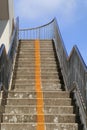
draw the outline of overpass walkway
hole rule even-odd
[[[0,95],[0,109],[1,117],[0,115],[1,122],[0,126],[1,130],[17,130],[15,129],[24,130],[86,130],[87,128],[86,124],[87,120],[87,92],[86,94],[87,88],[87,69],[85,64],[83,60],[77,47],[75,45],[73,48],[70,56],[68,56],[63,42],[61,36],[56,20],[55,18],[49,23],[40,27],[29,29],[23,29],[19,30],[18,25],[18,19],[16,22],[15,27],[12,38],[8,54],[6,54],[5,47],[4,45],[1,46],[0,53],[0,86],[1,90]]]

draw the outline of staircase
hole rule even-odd
[[[76,116],[74,113],[74,109],[72,105],[72,100],[70,96],[69,92],[63,90],[64,85],[61,74],[58,62],[56,58],[56,54],[55,54],[53,42],[50,40],[21,40],[19,44],[15,66],[12,85],[12,90],[9,90],[7,96],[3,101],[5,104],[5,109],[2,116],[1,123],[1,130],[78,130],[78,125],[76,122]],[[2,92],[2,95],[4,95],[4,92]]]

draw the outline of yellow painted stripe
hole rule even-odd
[[[43,113],[44,106],[43,97],[43,93],[41,87],[41,78],[40,65],[41,61],[40,63],[40,41],[39,40],[35,40],[35,86],[37,98],[37,130],[45,130],[45,125],[44,121],[45,123],[44,116],[44,111]]]

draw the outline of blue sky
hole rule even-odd
[[[77,45],[84,60],[87,66],[87,0],[14,0],[15,8],[14,6],[15,12],[15,17],[18,16],[19,16],[20,24],[20,28],[28,28],[35,27],[41,25],[42,25],[49,22],[50,21],[55,17],[57,18],[58,23],[66,49],[68,53],[69,54],[73,46],[74,45],[76,44]]]

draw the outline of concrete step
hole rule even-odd
[[[46,71],[47,72],[52,71],[53,72],[57,72],[58,68],[56,65],[54,66],[49,65],[51,66],[46,65],[48,66],[44,65],[42,66],[41,67],[41,71]],[[29,69],[34,70],[35,70],[35,67],[33,66],[27,67],[23,66],[19,65],[21,66],[17,66],[16,65],[15,70],[31,70]]]
[[[16,60],[16,64],[31,64],[29,63],[35,64],[35,60],[29,59],[25,60],[21,59],[23,60]],[[54,60],[53,62],[55,62]],[[47,62],[47,61],[46,60],[46,62]],[[50,62],[50,61],[49,60],[49,62]]]
[[[35,64],[30,63],[32,64],[17,64],[19,63],[15,64],[15,67],[35,67]]]
[[[45,62],[41,61],[40,66],[53,67],[57,66],[56,62],[52,62],[44,61]],[[17,64],[14,65],[18,66],[20,66],[24,65],[22,66],[26,65],[24,66],[28,65],[32,65],[37,66],[34,64],[36,63],[32,61],[24,62],[26,61],[19,62],[21,61],[15,63]]]
[[[30,73],[35,74],[35,68],[33,67],[16,67],[15,70],[14,74],[23,74]],[[43,75],[51,73],[49,74],[53,75],[51,74],[56,74],[57,73],[58,75],[57,68],[47,68],[43,67],[45,68],[42,67],[41,72],[41,74],[45,74]]]
[[[18,55],[17,58],[28,58],[29,61],[29,58],[35,58],[35,55]]]
[[[17,63],[15,64],[23,64],[21,63],[26,64],[35,64],[35,60],[31,61],[33,60],[29,60],[23,61],[25,60],[20,60],[15,62]],[[54,61],[45,60],[41,59],[41,64],[56,64],[56,63],[55,59]]]
[[[5,113],[4,115],[3,113],[3,122],[6,123],[21,123],[25,122],[28,123],[26,122],[32,123],[30,122],[35,123],[37,122],[37,115],[32,114],[34,115],[31,114],[29,115],[27,114],[28,115],[23,114],[19,115],[18,113],[18,115],[14,114],[16,115],[10,114]],[[67,115],[69,114],[53,115],[55,114],[51,115],[53,114],[50,115],[46,114],[48,115],[44,115],[45,122],[48,123],[75,123],[75,115],[73,114],[71,114]],[[43,115],[39,115],[39,116],[42,120]],[[39,120],[39,123],[44,123],[42,121],[40,122]]]
[[[35,73],[35,68],[34,67],[28,68],[30,67],[15,67],[15,72],[17,70],[18,71],[31,70],[33,70]]]
[[[28,51],[24,51],[20,50],[17,55],[31,55],[29,54],[34,55],[35,55],[35,51],[33,50],[29,51],[28,49]]]
[[[23,49],[19,49],[21,50],[17,53],[19,54],[23,54],[34,53],[34,55],[36,51],[39,51],[34,48],[25,48],[27,49],[23,48]],[[54,53],[54,50],[52,49],[45,49],[41,48],[40,51],[40,53],[44,54],[47,53],[45,54]]]
[[[19,58],[15,61],[19,62],[18,61],[22,62],[23,61],[28,62],[33,61],[31,62],[35,62],[35,56],[34,58],[32,57],[31,59],[31,56],[28,60],[28,58]],[[54,62],[55,61],[56,63],[56,59],[54,58],[49,58],[45,57],[47,58],[41,58],[41,61],[45,62],[43,61]]]
[[[27,60],[35,61],[35,57],[29,57],[31,58],[23,57],[18,57],[17,61],[21,61],[19,60],[24,61],[29,61]],[[45,57],[45,59],[42,57],[41,56],[41,60],[49,60],[47,61],[51,60],[55,60],[55,58],[53,57]]]
[[[24,58],[24,56],[28,57],[32,57],[35,56],[35,53],[27,53],[23,54],[25,53],[21,53],[16,56],[18,57],[23,56]]]
[[[16,115],[14,114],[37,114],[36,107],[37,106],[29,106],[27,105],[23,106],[15,105],[17,106],[11,105],[6,105],[5,108],[5,113]],[[73,107],[71,106],[55,106],[57,107],[51,106],[52,107],[48,106],[45,106],[44,109],[44,114],[73,114]]]
[[[21,51],[17,54],[20,55],[35,55],[35,51],[23,51],[25,52]],[[54,52],[52,51],[47,52],[45,51],[40,51],[40,55],[54,55]]]
[[[28,82],[26,83],[33,82],[35,81],[35,77],[34,79],[31,79],[27,78],[29,79],[23,78],[22,80],[19,76],[19,79],[15,79],[15,82],[20,82],[18,83],[22,82],[20,83],[24,82]],[[53,83],[51,82],[59,83],[60,81],[61,80],[57,78],[53,79],[49,77],[51,79],[47,80],[49,79],[41,79],[42,83],[48,82]]]
[[[37,123],[2,123],[1,126],[1,130],[36,130],[37,128]],[[46,129],[47,130],[78,130],[78,125],[75,123],[46,123],[44,124]],[[41,123],[40,124],[41,126]]]
[[[53,106],[70,106],[71,104],[71,99],[69,98],[61,98],[51,99],[53,98],[45,99],[44,97],[44,106],[48,105]],[[9,105],[36,105],[37,101],[37,99],[32,98],[34,99],[25,98],[23,99],[21,98],[22,99],[16,98],[8,98],[7,103]],[[43,99],[38,99],[38,100],[42,100]]]
[[[19,43],[19,47],[24,46],[31,46],[35,47],[35,46],[34,42],[30,43]]]
[[[26,78],[26,79],[22,78],[23,79],[15,79],[15,81],[12,81],[18,84],[24,84],[24,86],[27,82],[27,84],[31,84],[36,81],[34,80],[36,79],[32,79]],[[41,81],[42,85],[44,83],[50,83],[51,85],[52,88],[52,83],[58,84],[59,82],[60,84],[60,80],[59,79],[55,79],[49,78],[51,79],[42,79]],[[25,84],[25,82],[26,82],[26,83]],[[46,87],[47,87],[47,86],[46,85]]]
[[[19,58],[23,59],[27,58],[28,60],[32,58],[32,61],[34,59],[35,61],[35,55],[31,55],[33,54],[29,55],[18,55],[17,58]],[[40,60],[43,60],[49,58],[54,58],[55,60],[55,55],[49,55],[51,54],[47,55],[40,55]]]
[[[19,41],[21,45],[22,44],[29,44],[32,43],[30,44],[34,43],[35,39],[29,40],[25,40],[23,39]]]
[[[54,51],[44,52],[46,51],[42,51],[41,50],[40,55],[54,55]]]
[[[61,88],[61,83],[57,82],[59,81],[54,82],[50,81],[43,81],[41,84],[41,88],[45,89],[46,90],[53,91],[51,90],[56,90]],[[14,80],[12,85],[14,86],[14,84],[17,88],[21,89],[19,88],[26,88],[24,87],[28,88],[32,88],[34,86],[35,88],[35,81],[25,82],[20,82],[22,81],[16,82]]]
[[[34,43],[30,44],[20,44],[19,47],[29,47],[27,46],[35,47],[35,43],[33,44]],[[45,47],[45,48],[48,47],[53,47],[53,45],[51,44],[40,44],[40,48]]]
[[[20,40],[20,44],[35,44],[35,39],[31,39],[33,40]],[[40,40],[40,45],[43,44],[52,44],[52,40]]]
[[[44,64],[41,64],[41,67],[48,67],[50,68],[53,67],[51,68],[56,67],[57,69],[57,65],[55,63],[53,64],[47,63],[49,64],[42,63]]]
[[[21,74],[17,75],[19,74],[14,75],[13,79],[16,79],[14,78],[19,79],[28,79],[26,78],[30,79],[28,78],[33,79],[35,79],[35,75],[31,74],[32,73],[28,73],[25,75]],[[49,79],[47,80],[52,79],[59,79],[59,76],[57,75],[48,75],[44,74],[46,75],[41,75],[41,78],[44,79]]]
[[[41,64],[56,64],[56,61],[52,61],[42,60],[41,58]]]
[[[51,44],[40,44],[40,48],[46,47],[44,48],[49,47],[53,47],[53,46],[52,42]]]
[[[15,83],[12,85],[12,88],[15,88],[14,91],[30,91],[35,90],[35,83],[33,82],[29,83],[26,83],[22,84],[24,83],[19,84]],[[45,91],[50,91],[48,90],[53,91],[57,90],[56,91],[62,90],[61,89],[61,84],[51,83],[52,84],[48,83],[43,83],[41,86],[42,90]]]
[[[19,49],[20,51],[17,53],[22,52],[27,52],[31,51],[35,52],[35,50],[36,50],[34,46],[30,46],[28,45],[26,46],[20,46]],[[41,47],[40,48],[40,52],[43,51],[47,51],[45,52],[52,51],[53,51],[53,47],[51,46],[43,47],[45,46]]]
[[[14,88],[14,91],[35,91],[35,83],[30,84],[30,85],[25,83],[25,85],[23,84],[18,85],[20,84],[18,84],[12,85],[12,88]]]
[[[21,92],[21,91],[16,92],[12,91],[11,90],[8,94],[8,98],[20,98],[18,99],[23,98],[30,98],[30,99],[38,97],[37,96],[37,92],[38,94],[42,93],[38,91],[39,92],[32,91],[28,91],[30,92],[26,91],[22,92],[24,91]],[[43,91],[43,98],[69,98],[69,92],[61,91],[52,91],[46,92],[48,91]]]
[[[26,70],[27,69],[23,70],[16,70],[18,71],[14,72],[14,75],[34,75],[35,77],[35,70],[30,70],[32,69],[28,70],[30,69]],[[49,76],[49,75],[53,76],[57,76],[58,74],[58,72],[54,71],[46,71],[48,72],[44,71],[46,72],[43,71],[45,70],[41,71],[41,75],[45,76],[45,75]]]
[[[18,71],[14,72],[14,75],[20,76],[21,75],[26,75],[24,76],[30,75],[35,76],[35,71],[31,70],[26,70],[22,71]],[[59,72],[52,72],[54,71],[49,72],[51,71],[47,72],[44,72],[44,69],[41,73],[42,76],[46,76],[44,75],[49,76],[59,76],[58,73]],[[31,72],[32,72],[32,73],[31,74]]]
[[[44,65],[42,66],[41,67],[41,72],[44,71],[49,72],[50,71],[54,72],[53,71],[57,72],[58,68],[55,64],[55,66],[47,65],[48,66]],[[28,70],[32,69],[30,70],[34,69],[35,71],[35,65],[29,65],[31,66],[25,65],[27,66],[22,65],[24,66],[20,65],[18,66],[18,65],[15,66],[15,70],[26,70],[24,69]]]
[[[18,79],[35,79],[35,75],[29,74],[31,75],[27,74],[25,75],[16,75],[12,78],[15,79],[17,80]],[[53,76],[55,75],[52,76],[52,75],[47,76],[49,75],[41,75],[41,79],[43,80],[48,79],[48,80],[53,79],[51,80],[59,79],[59,76],[57,75]]]
[[[36,62],[31,62],[27,61],[29,62],[16,62],[15,66],[22,66],[26,65],[24,66],[29,65],[30,65],[34,66],[32,65],[36,66],[35,63]],[[45,62],[41,62],[40,66],[48,66],[53,67],[57,66],[56,63],[57,62],[47,62],[43,61]]]

